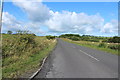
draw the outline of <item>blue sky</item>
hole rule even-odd
[[[36,3],[30,2],[26,4],[25,2],[21,3],[6,2],[4,3],[3,14],[3,27],[2,32],[6,32],[7,30],[11,30],[14,32],[17,30],[25,30],[23,29],[29,30],[34,33],[41,36],[44,35],[48,35],[50,34],[55,35],[59,35],[65,33],[74,33],[91,35],[104,36],[113,36],[118,35],[117,33],[117,29],[118,11],[118,3],[116,2],[50,2]]]
[[[69,11],[72,12],[74,11],[78,13],[83,12],[84,12],[90,15],[93,15],[97,13],[100,13],[101,16],[105,18],[106,21],[110,21],[112,19],[117,19],[118,17],[117,13],[118,15],[118,5],[117,7],[118,3],[116,2],[46,2],[48,3],[43,3],[45,4],[51,9],[54,11],[59,11],[59,12],[63,10]]]

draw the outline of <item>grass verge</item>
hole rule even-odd
[[[74,41],[64,38],[62,38],[62,40],[72,43],[82,46],[92,48],[94,49],[103,51],[109,53],[117,55],[120,55],[118,52],[118,50],[115,50],[104,47],[99,47],[97,46],[101,43],[96,42],[82,41]],[[107,46],[107,43],[106,44]]]
[[[3,58],[3,63],[2,74],[3,72],[2,77],[5,78],[16,78],[25,73],[31,70],[35,70],[34,69],[39,67],[41,63],[41,62],[49,53],[50,52],[52,51],[56,44],[56,40],[48,40],[44,37],[41,37],[35,36],[34,40],[35,42],[34,44],[32,40],[32,44],[30,43],[26,43],[26,40],[24,44],[24,42],[16,43],[19,41],[15,42],[14,41],[13,43],[14,39],[18,39],[18,36],[16,35],[5,35],[4,34],[3,39],[7,39],[8,45],[7,43],[3,43],[3,48],[5,48],[5,52],[4,50],[5,54],[4,52],[2,55],[6,54],[4,55],[8,55],[7,56]],[[18,46],[18,48],[11,48],[13,47],[17,44]],[[10,40],[6,38],[11,37],[11,39]],[[7,44],[7,49],[5,45],[5,44]],[[6,42],[6,40],[2,41],[5,42]],[[12,47],[9,46],[12,45]],[[22,47],[25,46],[24,48]],[[15,53],[12,53],[13,52]]]

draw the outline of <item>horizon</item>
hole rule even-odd
[[[62,35],[70,34],[70,33],[67,33],[65,34],[65,33],[59,35],[49,35],[49,34],[48,35],[36,35],[36,36],[44,37],[44,36],[57,36],[57,37]],[[115,36],[99,36],[99,35],[97,36],[97,35],[85,35],[85,36],[94,36],[94,37],[115,37]],[[83,36],[84,34],[77,34],[77,33],[75,35]],[[13,34],[13,35],[16,35],[17,33],[13,33],[9,35],[12,35]],[[1,33],[1,34],[9,34],[7,32],[6,33]],[[30,33],[30,34],[34,34],[34,33]],[[120,36],[117,36],[117,37],[120,37]],[[28,33],[29,34],[29,33]]]

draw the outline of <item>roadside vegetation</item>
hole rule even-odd
[[[118,53],[118,51],[120,48],[120,43],[119,45],[120,41],[120,37],[115,36],[113,37],[103,37],[99,36],[98,38],[98,36],[94,36],[86,35],[81,36],[78,34],[66,34],[59,36],[59,37],[68,42],[83,46],[92,48],[104,51],[110,53],[118,55],[120,55],[120,53]]]
[[[58,36],[54,36],[48,35],[46,37],[49,41],[50,39],[54,39]]]
[[[2,34],[2,59],[3,57],[2,64],[2,77],[5,78],[16,78],[20,76],[25,73],[35,69],[39,68],[43,59],[52,51],[56,44],[57,43],[55,38],[60,38],[68,42],[73,43],[79,45],[88,47],[100,50],[110,53],[118,55],[118,50],[120,49],[120,44],[119,46],[120,41],[120,37],[115,36],[115,37],[100,37],[95,36],[85,35],[80,36],[79,34],[66,34],[58,36],[53,36],[49,35],[45,36],[37,36],[34,34],[28,31],[24,31],[18,30],[14,35],[12,31],[8,31],[7,34]]]
[[[48,39],[44,36],[45,37],[39,36],[34,35],[36,34],[29,33],[29,31],[22,31],[18,30],[16,34],[12,34],[12,31],[8,31],[8,33],[6,34],[2,34],[2,59],[3,57],[2,66],[2,74],[3,78],[16,78],[23,74],[24,74],[29,71],[32,70],[36,69],[37,68],[41,65],[41,61],[52,51],[56,44],[56,42],[55,38],[53,39]]]

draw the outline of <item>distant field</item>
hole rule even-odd
[[[118,55],[120,55],[118,52],[118,50],[116,50],[108,48],[108,46],[118,46],[118,43],[106,43],[102,44],[105,46],[100,46],[101,43],[100,42],[96,42],[84,41],[74,41],[69,39],[63,38],[62,37],[63,40],[68,42],[73,43],[78,45],[87,47],[95,49],[104,51],[110,53]]]
[[[56,44],[56,40],[55,39],[49,40],[45,38],[47,37],[40,37],[27,34],[23,35],[17,35],[3,34],[2,37],[2,54],[3,60],[2,62],[3,66],[2,70],[3,74],[2,73],[3,78],[14,78],[18,77],[26,72],[34,69],[39,67],[40,66],[40,62],[47,56],[50,51],[52,51]]]

